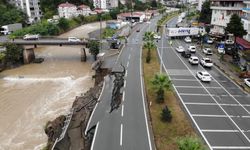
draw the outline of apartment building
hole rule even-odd
[[[103,9],[103,10],[107,9],[107,0],[93,0],[93,4],[95,8]]]
[[[27,14],[28,18],[28,23],[32,24],[33,23],[40,21],[42,14],[40,8],[40,0],[9,0],[9,4],[10,3],[16,6],[16,7],[21,9]]]
[[[198,0],[198,4],[197,9],[199,11],[201,11],[203,3],[207,0]]]
[[[211,6],[209,7],[213,10],[212,11],[211,25],[213,25],[213,27],[210,31],[214,34],[223,34],[225,33],[225,29],[231,18],[232,14],[237,14],[240,16],[242,16],[243,0],[212,0]]]
[[[106,5],[107,9],[117,8],[118,6],[118,0],[106,0]]]
[[[244,28],[247,32],[247,35],[244,36],[244,39],[249,42],[250,42],[250,1],[248,0],[244,0],[243,3],[244,3],[244,7],[242,9],[243,13],[242,20],[244,27]]]

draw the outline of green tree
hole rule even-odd
[[[23,62],[22,57],[22,53],[24,49],[24,48],[15,44],[10,43],[6,43],[2,46],[6,47],[6,51],[4,51],[5,59],[6,62],[10,64],[18,64]]]
[[[147,53],[146,59],[146,63],[150,63],[151,59],[151,50],[156,48],[156,44],[155,46],[154,42],[150,41],[147,41],[146,44],[145,42],[143,47],[148,50]]]
[[[166,12],[166,8],[161,8],[159,11],[160,14],[164,14]]]
[[[152,84],[154,89],[155,89],[157,97],[156,99],[158,103],[163,103],[164,101],[164,90],[168,90],[166,91],[172,90],[172,84],[168,76],[164,74],[156,74],[152,80],[151,81]]]
[[[154,37],[155,33],[153,32],[145,32],[143,37],[143,41],[153,41],[154,39]]]
[[[206,149],[202,143],[198,138],[192,137],[186,137],[178,139],[177,143],[179,150],[204,150]]]
[[[172,118],[172,116],[171,112],[166,105],[162,110],[161,117],[162,121],[171,122]]]
[[[244,30],[243,23],[242,25],[241,19],[237,14],[233,14],[230,19],[230,21],[227,25],[226,30],[225,28],[226,32],[233,34],[236,37],[241,37],[241,38],[245,35],[247,34],[246,30]],[[235,39],[236,41],[236,38]]]
[[[57,24],[59,28],[63,30],[63,31],[67,31],[70,27],[70,24],[68,20],[64,18],[60,18],[58,24]]]
[[[200,14],[198,21],[199,19],[199,22],[201,22],[209,24],[211,23],[212,10],[210,8],[210,4],[211,4],[210,0],[207,0],[203,3]]]
[[[97,60],[97,56],[99,53],[100,47],[98,46],[100,46],[98,41],[94,40],[90,40],[92,41],[89,41],[88,46],[90,52],[94,57],[95,60]]]
[[[4,59],[5,58],[5,54],[2,52],[0,52],[0,65],[1,63]]]

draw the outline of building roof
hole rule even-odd
[[[66,2],[67,3],[62,3],[57,7],[76,7],[76,5]]]
[[[250,49],[250,42],[247,41],[241,38],[237,37],[236,39],[236,43],[241,45],[242,46],[246,49]]]
[[[78,8],[82,9],[91,8],[89,6],[85,5],[81,4],[83,5],[78,6]]]

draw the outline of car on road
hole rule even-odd
[[[190,58],[191,57],[191,53],[188,51],[183,51],[181,54],[182,57],[186,58]]]
[[[229,45],[232,44],[234,44],[234,41],[232,40],[226,40],[225,43]]]
[[[183,46],[178,46],[177,48],[176,46],[176,51],[180,53],[184,52],[185,50]]]
[[[71,42],[80,42],[81,40],[75,37],[68,37],[68,41]]]
[[[183,40],[187,43],[191,43],[192,41],[193,40],[189,37],[187,37]]]
[[[250,78],[246,78],[245,80],[244,78],[244,82],[249,88],[250,86]]]
[[[195,53],[196,51],[196,46],[191,45],[191,46],[188,47],[188,51],[192,52],[190,53]]]
[[[40,34],[33,34],[35,35],[31,34],[27,34],[25,35],[24,35],[23,39],[26,40],[38,40],[40,36],[38,35]]]
[[[199,58],[196,56],[191,56],[188,61],[189,61],[190,64],[194,65],[198,65],[199,63]]]
[[[210,82],[212,79],[211,75],[207,72],[205,71],[198,71],[196,74],[197,78],[202,81],[205,82]]]
[[[211,59],[209,58],[203,58],[200,60],[200,64],[204,67],[206,67],[211,68],[213,65],[213,63]]]
[[[201,51],[205,54],[208,55],[212,55],[212,51],[211,48],[205,48]]]
[[[207,44],[213,44],[214,40],[213,42],[213,39],[209,38],[208,40],[207,38]]]
[[[154,39],[159,40],[161,39],[161,36],[157,35],[159,34],[154,34]]]

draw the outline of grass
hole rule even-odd
[[[156,146],[158,150],[174,150],[178,149],[177,144],[177,139],[181,137],[188,136],[192,136],[197,137],[197,136],[191,124],[191,123],[184,112],[180,106],[179,102],[175,96],[174,92],[165,92],[165,103],[161,104],[156,103],[156,96],[155,92],[152,87],[150,80],[154,77],[154,75],[159,72],[159,68],[160,68],[157,55],[157,51],[156,50],[152,50],[151,55],[151,60],[150,64],[146,64],[146,56],[147,50],[143,48],[143,61],[144,77],[145,83],[148,102],[152,106],[149,106],[150,113]],[[171,122],[170,123],[162,122],[160,116],[161,118],[161,113],[162,109],[166,104],[171,111],[173,117]]]

